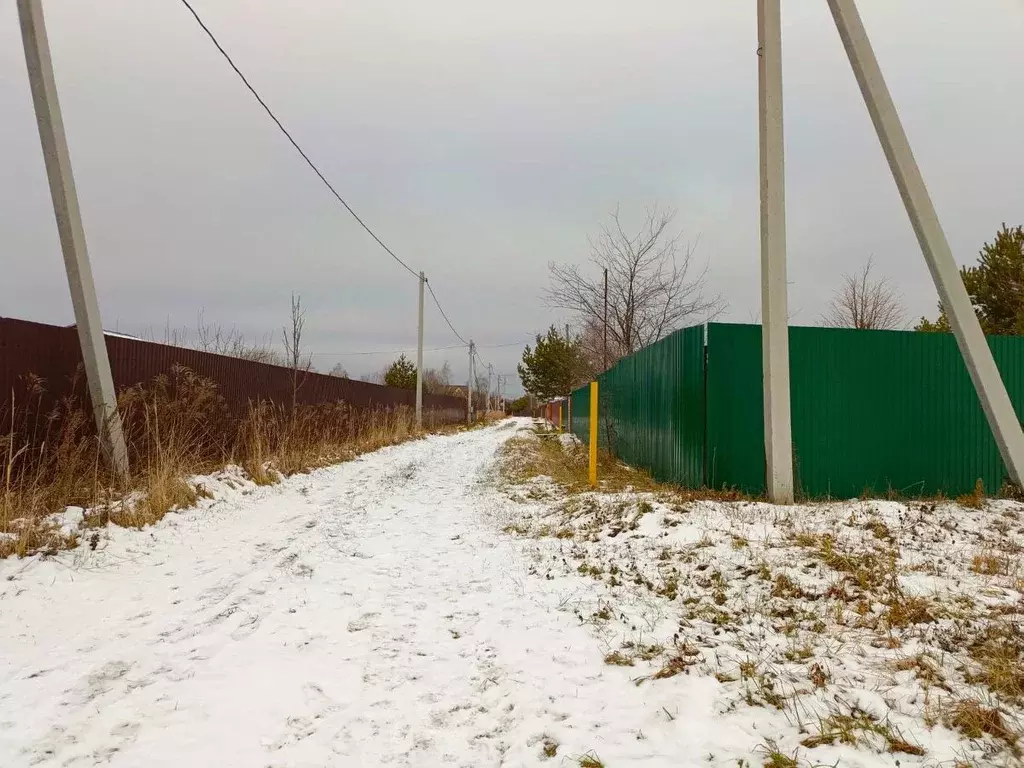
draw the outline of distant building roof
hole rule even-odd
[[[118,338],[134,339],[138,340],[140,337],[115,331],[105,330],[103,332],[105,336],[108,336]],[[77,324],[71,324],[64,327],[71,329],[77,328]]]

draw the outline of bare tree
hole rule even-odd
[[[257,340],[249,341],[240,330],[233,326],[227,329],[220,325],[215,325],[206,321],[204,309],[200,309],[194,331],[189,327],[171,328],[169,319],[164,329],[162,343],[174,346],[192,348],[197,350],[266,364],[283,365],[284,360],[281,354],[272,347],[273,334],[266,335],[261,341]],[[156,341],[151,327],[142,337]]]
[[[424,383],[424,389],[427,394],[450,394],[451,384],[451,366],[446,360],[440,368],[426,368],[423,373]]]
[[[333,366],[329,372],[329,375],[338,377],[343,378],[350,378],[348,373],[343,364],[339,362]]]
[[[872,275],[873,259],[869,258],[863,268],[853,275],[844,275],[840,287],[836,292],[821,320],[821,326],[837,328],[875,329],[897,329],[905,326],[905,312],[901,297],[891,283],[885,278],[876,278]]]
[[[706,297],[705,290],[706,266],[696,273],[693,262],[694,246],[682,244],[682,233],[670,231],[676,211],[660,211],[655,207],[647,211],[642,227],[635,232],[625,230],[618,208],[610,215],[611,223],[602,226],[598,236],[590,239],[591,263],[597,268],[592,274],[584,272],[579,265],[549,264],[550,286],[543,295],[549,306],[570,311],[577,316],[589,359],[597,362],[604,358],[605,298],[604,270],[607,269],[607,328],[609,364],[654,342],[684,325],[706,321],[719,313],[725,305],[720,297]]]
[[[473,394],[474,410],[485,415],[488,411],[489,394],[490,395],[488,376],[479,374],[475,378],[473,389]]]
[[[302,344],[302,338],[305,320],[305,312],[301,306],[301,297],[293,293],[291,299],[291,327],[282,326],[282,338],[285,349],[287,365],[292,371],[293,388],[292,397],[292,406],[293,412],[297,403],[297,394],[299,389],[305,381],[306,375],[312,368],[312,355],[304,350]]]
[[[249,342],[239,330],[233,326],[225,331],[222,326],[209,324],[205,321],[204,310],[200,309],[197,320],[195,349],[257,362],[280,365],[284,362],[279,352],[272,348],[270,333],[261,341]]]

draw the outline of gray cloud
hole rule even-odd
[[[494,4],[459,0],[358,4],[196,0],[197,8],[287,125],[363,217],[416,269],[425,269],[456,327],[483,345],[528,339],[526,334],[561,320],[538,300],[549,260],[585,261],[586,237],[618,202],[628,216],[655,202],[680,208],[678,220],[709,263],[709,288],[729,300],[728,320],[746,321],[759,304],[755,24],[753,3],[582,2]],[[341,359],[352,373],[379,367],[388,357],[331,356],[335,353],[412,347],[415,340],[416,282],[374,244],[323,189],[245,91],[179,3],[131,0],[86,4],[48,0],[46,17],[104,320],[129,332],[192,323],[201,307],[209,319],[261,337],[284,322],[292,290],[309,306],[309,334],[324,369]],[[1002,221],[1024,222],[1022,127],[1024,5],[1009,0],[885,2],[861,0],[863,13],[956,255],[967,264]],[[935,294],[824,3],[799,0],[785,7],[786,103],[791,302],[798,323],[815,323],[843,271],[857,268],[868,255],[901,287],[911,314],[934,313]],[[72,321],[32,112],[13,2],[0,6],[0,245],[3,249],[0,313],[52,322]],[[428,308],[427,347],[455,343],[439,315]],[[513,374],[518,349],[484,350],[499,371]],[[454,349],[426,355],[434,365],[448,358],[462,377],[465,355]]]

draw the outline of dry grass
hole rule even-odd
[[[691,666],[697,663],[700,653],[697,649],[682,648],[676,653],[668,658],[660,669],[651,676],[654,680],[666,679],[677,675],[684,672]]]
[[[589,456],[586,446],[581,444],[563,444],[559,433],[539,424],[530,434],[511,439],[501,448],[502,468],[506,481],[514,485],[523,484],[540,477],[547,477],[569,495],[593,491],[589,484]],[[687,489],[656,481],[647,471],[628,466],[606,451],[600,450],[598,456],[598,492],[615,493],[626,491],[647,492],[655,494],[659,499],[679,505],[698,500],[738,501],[751,498],[733,489]]]
[[[538,429],[534,433],[537,439],[515,438],[507,443],[502,449],[506,460],[504,464],[508,469],[508,479],[515,483],[522,483],[536,477],[546,476],[570,493],[589,490],[589,457],[583,446],[567,447],[560,441],[558,433]],[[601,490],[611,492],[628,488],[636,490],[657,490],[658,486],[646,472],[628,467],[604,452],[600,452],[598,462],[598,475]]]
[[[931,623],[935,622],[934,608],[928,599],[916,596],[905,596],[901,594],[894,594],[889,601],[884,616],[888,626],[901,628],[913,625]]]
[[[776,741],[768,740],[761,748],[765,755],[765,759],[763,762],[763,768],[798,768],[798,763],[796,757],[787,755],[780,751]]]
[[[893,668],[898,671],[912,671],[916,679],[922,682],[923,686],[948,689],[941,667],[940,663],[927,654],[920,653],[914,656],[902,658],[893,662]]]
[[[634,666],[634,658],[619,651],[613,651],[605,655],[604,660],[605,664],[616,666]]]
[[[850,714],[834,714],[823,719],[819,725],[819,734],[805,738],[801,743],[809,748],[838,743],[849,745],[856,745],[863,743],[870,745],[872,741],[881,741],[889,752],[921,756],[925,754],[925,750],[919,746],[906,741],[890,724],[883,722],[863,711],[856,711]]]
[[[975,486],[972,492],[957,497],[957,502],[963,506],[975,509],[982,509],[986,495],[983,481],[980,478],[976,480]]]
[[[986,685],[993,691],[1012,701],[1020,701],[1024,696],[1024,632],[1018,623],[989,624],[984,630],[970,645],[968,649],[971,659],[978,664],[979,670],[973,677]]]
[[[1008,575],[1011,563],[1010,556],[991,550],[976,554],[972,559],[971,566],[971,570],[979,574],[992,576],[999,575]]]
[[[54,551],[76,545],[77,535],[64,533],[52,516],[72,506],[87,509],[85,528],[111,523],[138,528],[157,522],[169,511],[195,505],[200,494],[187,478],[235,463],[241,465],[258,485],[272,484],[287,476],[345,460],[416,436],[412,409],[355,410],[343,403],[287,408],[264,402],[251,404],[244,414],[232,414],[214,383],[178,366],[169,374],[120,392],[119,403],[129,455],[130,476],[114,477],[105,465],[90,417],[78,400],[68,397],[44,413],[45,383],[38,378],[28,378],[25,393],[0,409],[0,469],[3,473],[0,489],[0,557]]]
[[[986,706],[975,700],[962,700],[951,706],[945,714],[943,719],[946,726],[959,731],[969,738],[978,740],[986,734],[1007,745],[1015,755],[1020,755],[1020,749],[1017,743],[1019,736],[1008,727],[998,709]]]
[[[557,755],[558,743],[549,737],[546,737],[543,742],[542,747],[542,752],[545,758],[553,758]]]

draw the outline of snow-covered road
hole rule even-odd
[[[501,533],[500,522],[510,503],[494,486],[495,451],[515,431],[508,424],[412,442],[263,489],[227,477],[212,483],[216,499],[140,533],[118,530],[95,553],[84,548],[49,561],[0,562],[0,766],[354,766],[491,766],[570,765],[591,750],[608,766],[707,765],[716,744],[743,737],[713,714],[713,678],[687,679],[685,702],[678,687],[634,686],[626,671],[604,665],[598,642],[563,604],[587,582],[531,576],[521,543]],[[559,745],[554,761],[542,754],[545,736]]]

